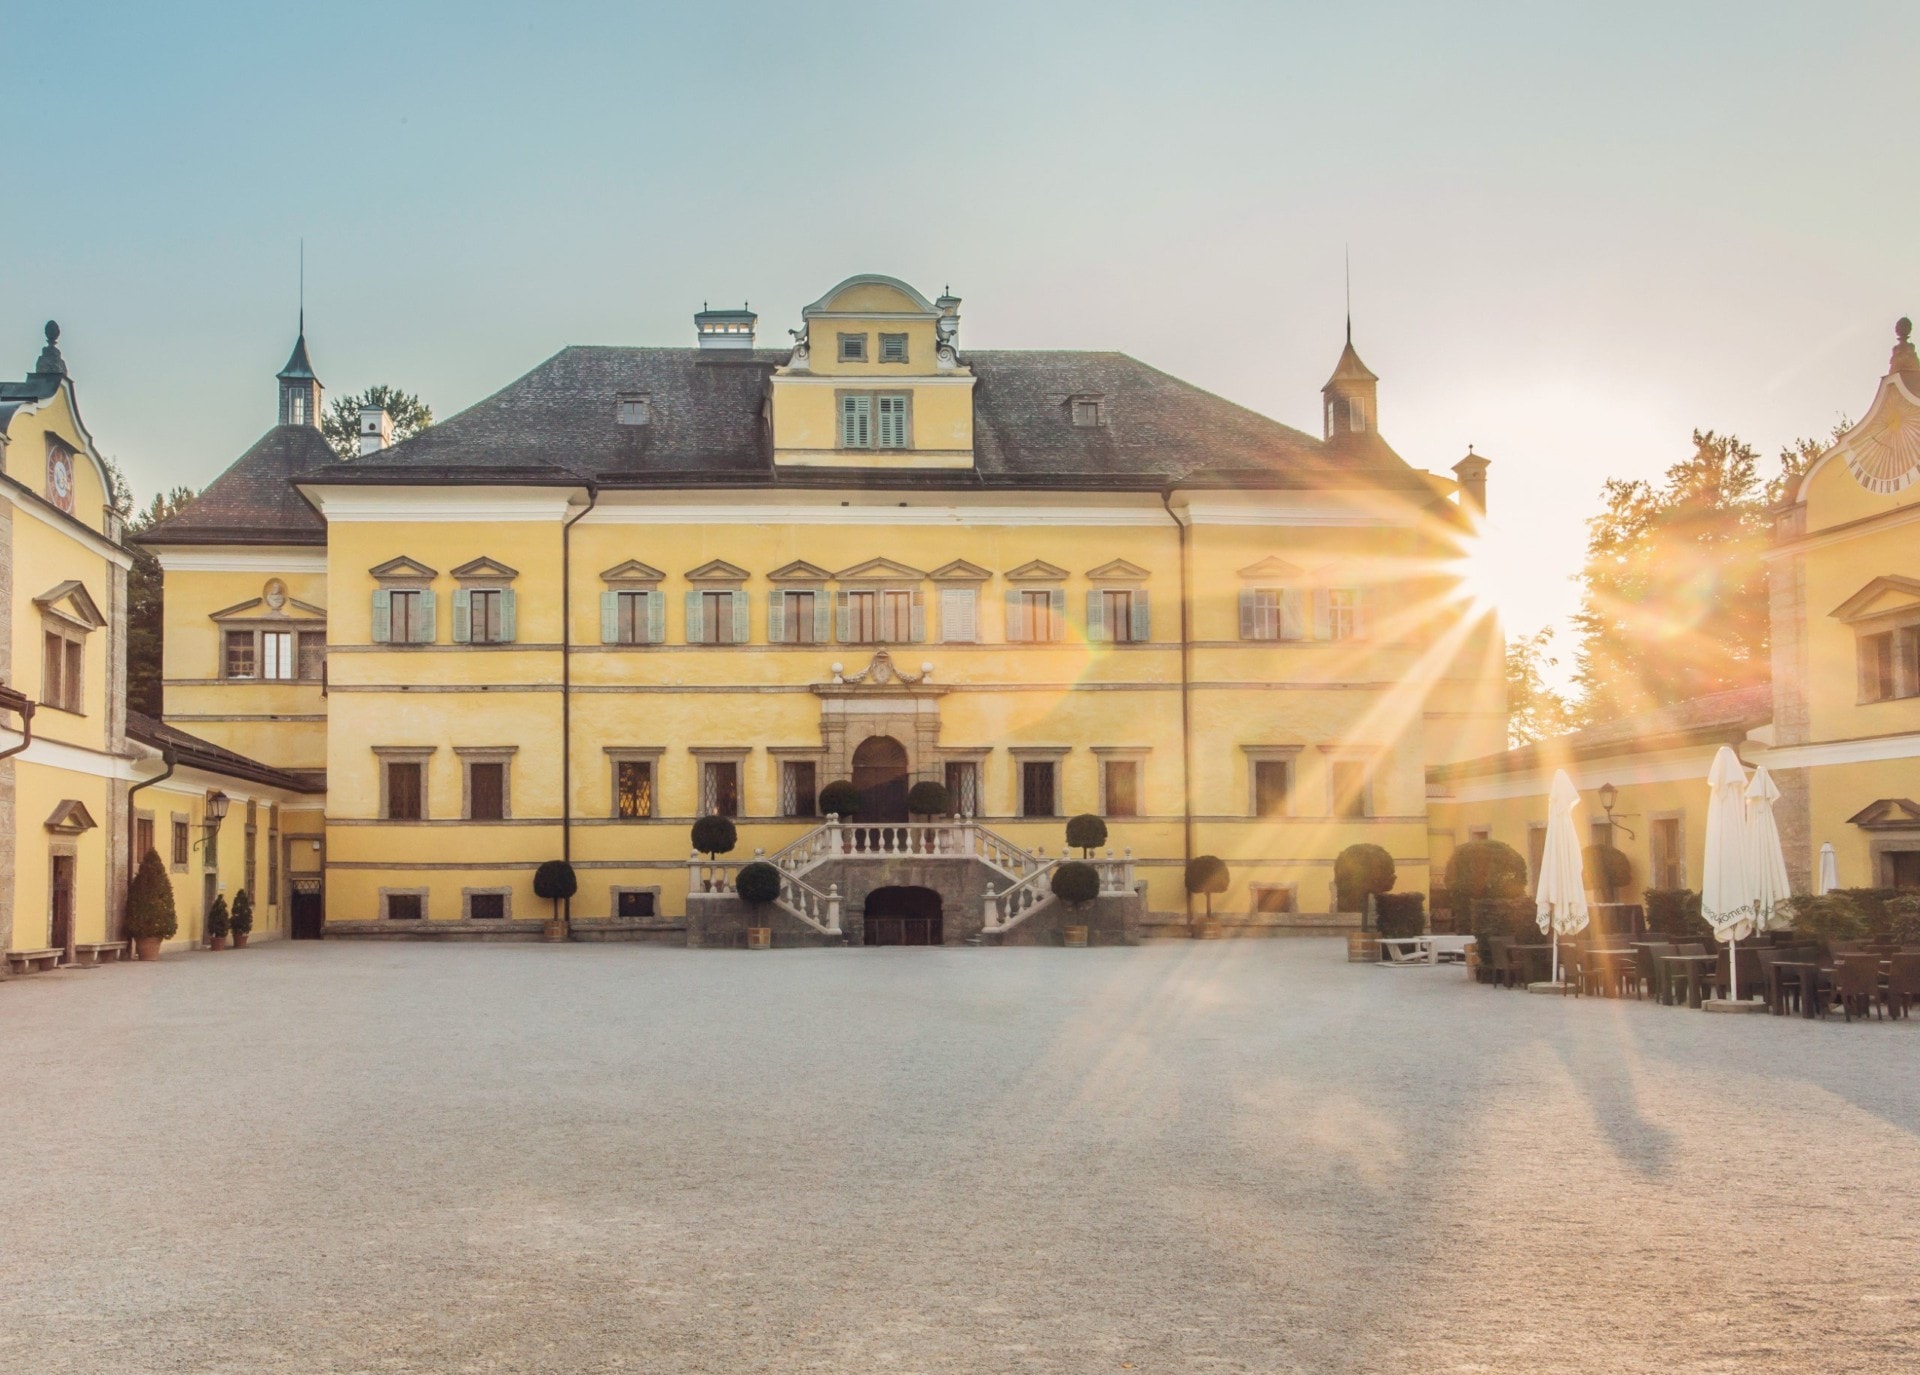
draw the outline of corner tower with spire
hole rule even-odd
[[[1360,359],[1352,343],[1351,319],[1349,317],[1345,346],[1332,375],[1322,389],[1324,404],[1324,438],[1330,442],[1353,436],[1377,433],[1377,377]]]
[[[296,343],[286,364],[278,374],[279,386],[279,424],[320,427],[323,387],[312,369],[304,334],[304,311],[302,311]]]

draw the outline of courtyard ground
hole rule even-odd
[[[1752,1371],[1910,1364],[1920,1344],[1920,1022],[1845,1026],[1494,992],[1443,971],[1349,967],[1339,942],[1183,943],[1142,948],[711,952],[613,946],[276,945],[0,984],[0,1370],[11,1372],[781,1372]]]

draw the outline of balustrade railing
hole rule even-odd
[[[778,901],[789,913],[826,935],[843,935],[841,923],[842,899],[836,882],[823,891],[796,874],[782,871]],[[747,862],[702,859],[697,852],[689,860],[689,898],[735,896],[738,873]],[[756,861],[763,856],[756,851]]]
[[[831,817],[774,854],[768,860],[785,873],[802,874],[821,863],[836,859],[888,859],[893,858],[978,859],[1016,879],[1028,875],[1045,862],[1044,852],[1031,853],[969,818],[925,822],[863,823]]]
[[[1052,875],[1059,864],[1071,861],[1064,859],[1045,861],[1042,867],[1023,877],[1002,893],[990,885],[983,900],[984,931],[991,934],[1003,933],[1055,900],[1051,889]],[[1082,861],[1092,865],[1099,876],[1101,896],[1126,896],[1134,892],[1134,863],[1132,853],[1128,848],[1118,860],[1108,851],[1105,856]]]

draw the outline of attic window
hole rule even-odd
[[[881,333],[879,337],[880,347],[880,361],[884,363],[906,363],[908,359],[908,336],[904,333]]]
[[[617,413],[617,423],[621,425],[645,425],[651,423],[651,402],[649,396],[636,394],[623,394],[618,398]]]
[[[1071,414],[1072,422],[1075,427],[1096,427],[1105,424],[1106,419],[1103,396],[1075,397],[1071,403]]]

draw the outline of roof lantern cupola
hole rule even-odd
[[[297,340],[287,363],[279,373],[279,424],[320,427],[323,388],[310,363],[304,332],[304,312],[302,312]]]
[[[715,310],[703,305],[703,310],[695,315],[697,343],[700,349],[718,349],[751,350],[754,346],[757,315],[746,303],[738,310]]]
[[[1332,375],[1322,389],[1324,404],[1324,438],[1329,441],[1377,432],[1377,377],[1362,361],[1353,347],[1349,320],[1346,344]]]

